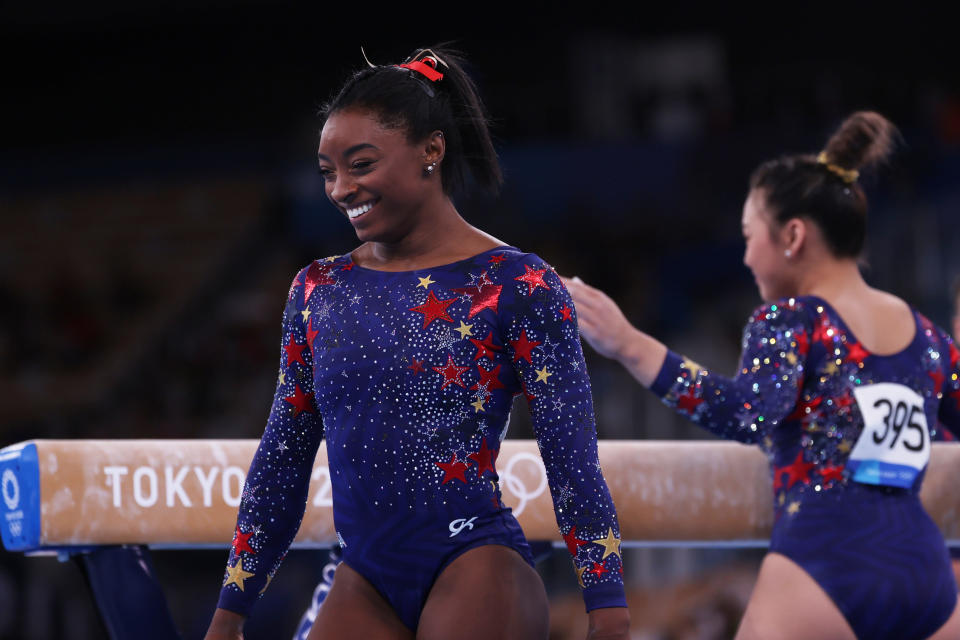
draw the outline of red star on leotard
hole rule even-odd
[[[945,379],[945,377],[939,367],[928,373],[928,375],[933,381],[935,386],[934,393],[938,394],[941,392],[943,383]]]
[[[685,394],[678,396],[677,401],[677,408],[691,416],[695,413],[698,406],[705,401],[701,398],[695,397],[695,389],[691,386]]]
[[[816,471],[822,476],[824,484],[828,482],[835,481],[840,482],[843,478],[844,465],[840,465],[833,466],[825,465]]]
[[[839,331],[831,325],[828,316],[821,316],[812,336],[812,342],[821,342],[828,351],[828,356],[832,354],[833,344],[834,339],[839,335]],[[827,333],[832,329],[833,331],[832,336]]]
[[[580,539],[576,537],[576,526],[572,526],[569,532],[563,535],[563,539],[566,544],[568,551],[572,556],[576,556],[578,552],[578,548],[589,543],[589,541],[580,540]]]
[[[860,342],[847,345],[848,352],[843,361],[845,363],[854,363],[861,364],[863,361],[869,354],[862,346]]]
[[[503,262],[507,259],[502,253],[497,255],[493,255],[487,263],[494,264],[498,264]]]
[[[303,412],[310,413],[314,413],[311,403],[314,395],[313,393],[305,394],[303,392],[299,385],[295,385],[295,394],[283,399],[294,407],[294,417]]]
[[[598,577],[598,578],[609,571],[605,566],[605,564],[601,564],[594,561],[593,566],[588,572],[592,573]]]
[[[543,288],[550,291],[551,287],[544,281],[544,275],[548,270],[547,268],[536,270],[525,264],[525,273],[513,279],[524,282],[528,285],[528,295],[531,295],[536,288]]]
[[[489,309],[496,313],[498,309],[499,299],[502,289],[502,285],[493,284],[488,281],[478,289],[474,286],[470,287],[456,288],[452,289],[452,291],[459,294],[468,296],[472,302],[468,313],[468,319],[473,317],[485,309]],[[487,274],[484,270],[481,278]]]
[[[315,260],[308,268],[306,272],[304,286],[304,305],[308,301],[312,293],[316,286],[333,284],[337,281],[330,276],[333,267],[329,264],[321,265]]]
[[[238,525],[236,528],[235,535],[233,539],[232,546],[235,554],[239,555],[244,551],[253,554],[257,553],[248,545],[248,539],[254,534],[253,530],[247,533],[243,533]]]
[[[572,310],[566,304],[558,311],[562,316],[562,321],[572,321]]]
[[[354,268],[355,264],[354,262],[351,262],[347,264],[342,266],[341,269],[343,271],[350,271]]]
[[[417,360],[411,357],[412,364],[407,366],[407,368],[413,370],[413,376],[420,372],[425,372],[423,365],[423,360]]]
[[[449,481],[457,479],[466,484],[465,476],[465,472],[468,467],[466,463],[457,461],[455,452],[449,462],[435,462],[435,465],[444,470],[444,477],[441,484],[445,484]]]
[[[494,463],[499,450],[492,450],[487,448],[485,438],[483,438],[481,447],[478,451],[467,456],[470,459],[474,460],[477,464],[477,471],[478,477],[488,468],[491,472],[495,472]]]
[[[803,460],[803,450],[799,451],[795,460],[789,465],[781,467],[775,468],[775,488],[779,488],[780,478],[780,474],[784,473],[788,473],[787,484],[787,490],[799,481],[803,481],[805,484],[809,484],[810,479],[809,475],[810,471],[815,465],[814,463],[808,463]]]
[[[489,391],[496,389],[506,388],[499,379],[498,376],[502,365],[499,364],[491,370],[484,369],[482,364],[477,365],[480,377],[479,382],[474,384],[470,389],[475,390],[482,386]]]
[[[822,402],[822,397],[818,396],[809,401],[799,401],[794,412],[787,416],[786,420],[804,420],[809,416],[819,407]]]
[[[460,376],[471,367],[458,367],[453,360],[452,355],[448,354],[448,362],[442,367],[432,367],[433,370],[442,375],[444,379],[441,390],[446,388],[449,384],[456,384],[466,389],[466,386]]]
[[[473,360],[478,360],[484,357],[486,357],[492,360],[495,356],[495,352],[501,350],[502,346],[496,345],[493,343],[492,334],[491,330],[483,340],[472,338],[468,340],[478,349]]]
[[[951,369],[956,371],[957,367],[958,361],[960,361],[960,352],[952,342],[949,346],[950,360]]]
[[[797,352],[802,356],[806,356],[809,351],[809,341],[805,332],[801,331],[794,335],[795,340],[797,345]]]
[[[531,341],[528,339],[525,329],[523,329],[520,338],[516,340],[511,340],[510,343],[514,351],[514,355],[513,362],[517,362],[522,358],[532,364],[531,350],[542,343],[538,341]]]
[[[424,320],[423,329],[427,328],[432,321],[437,320],[444,320],[452,323],[453,319],[448,315],[447,308],[459,299],[454,298],[443,300],[438,299],[431,289],[428,294],[428,299],[424,304],[411,308],[408,310],[424,314]]]
[[[307,336],[307,343],[311,348],[312,353],[312,349],[313,343],[319,333],[319,330],[314,330],[312,326],[313,318],[310,318],[309,325],[306,332]]]
[[[855,400],[848,390],[844,395],[839,397],[834,400],[834,404],[838,409],[843,410],[848,408],[854,404]]]
[[[307,347],[306,343],[302,345],[295,342],[292,333],[289,337],[289,342],[284,348],[287,355],[287,367],[291,366],[294,362],[298,362],[305,366],[307,366],[302,356],[302,352]]]

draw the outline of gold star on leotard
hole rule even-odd
[[[701,368],[697,363],[691,360],[685,358],[683,361],[681,366],[689,371],[692,379],[696,378]]]
[[[845,454],[849,453],[851,451],[852,447],[849,441],[843,440],[838,444],[837,449],[841,452]]]
[[[483,404],[483,398],[478,398],[471,404],[475,409],[475,413],[479,412],[484,411]]]
[[[286,379],[285,381],[286,376],[285,372],[281,372],[279,375],[279,382],[281,385],[286,383]]]
[[[546,364],[542,370],[535,370],[537,374],[536,382],[542,382],[546,383],[549,376],[554,374],[547,371]]]
[[[796,354],[792,352],[788,352],[786,355],[786,359],[790,364],[792,366],[796,365],[798,361]]]
[[[790,515],[794,515],[799,512],[800,508],[800,502],[796,501],[792,501],[787,507],[787,511]]]
[[[828,375],[832,375],[837,372],[839,368],[835,361],[831,361],[824,367],[824,372]]]
[[[272,574],[268,574],[268,577],[266,582],[264,586],[261,590],[258,595],[262,594],[266,591],[272,580],[273,576]]]
[[[301,314],[305,323],[309,320],[308,319],[312,312],[308,309],[305,309],[305,310],[301,312]]]
[[[224,587],[230,584],[236,584],[242,592],[244,589],[244,580],[253,577],[255,574],[244,570],[242,564],[242,559],[238,559],[236,563],[231,567],[228,563],[227,570],[228,576],[223,585]]]
[[[585,588],[585,585],[582,579],[583,574],[588,570],[586,566],[582,567],[578,567],[574,561],[574,568],[577,575],[579,585],[581,588]]]
[[[429,275],[425,278],[419,278],[418,276],[419,283],[416,288],[422,287],[429,290],[429,286],[436,282],[431,280],[431,276]]]
[[[620,555],[619,550],[621,539],[616,537],[613,533],[612,528],[608,528],[608,534],[606,538],[592,541],[594,543],[604,546],[605,550],[601,560],[605,560],[610,554]]]
[[[472,329],[474,325],[472,324],[465,324],[461,319],[460,323],[460,327],[453,329],[461,334],[461,339],[465,339],[469,336],[473,336]]]

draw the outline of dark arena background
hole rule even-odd
[[[506,181],[500,198],[461,198],[457,207],[472,224],[608,291],[634,323],[718,371],[734,372],[743,322],[760,299],[742,259],[741,210],[749,173],[759,162],[785,152],[814,152],[851,110],[877,109],[900,127],[905,141],[889,166],[865,178],[871,204],[866,274],[871,283],[899,295],[948,329],[953,311],[949,286],[960,273],[960,52],[945,16],[916,3],[889,10],[872,3],[762,5],[757,11],[676,5],[417,3],[382,5],[204,0],[4,3],[0,7],[2,135],[0,139],[0,446],[35,438],[257,438],[262,432],[273,392],[282,305],[292,275],[315,258],[348,252],[357,239],[327,200],[315,166],[319,103],[367,56],[376,63],[398,62],[414,48],[448,40],[465,53],[490,111]],[[764,550],[667,547],[625,549],[626,577],[635,638],[731,638]],[[107,638],[77,563],[2,551],[0,555],[0,639]],[[712,437],[665,409],[620,367],[586,348],[601,439],[707,439]],[[216,602],[230,531],[221,550],[154,550],[153,560],[183,638],[201,638]],[[247,638],[289,638],[319,579],[325,553],[293,550],[248,624]],[[586,618],[565,551],[539,565],[551,596],[555,639],[584,638]],[[525,407],[518,403],[508,437],[532,438]]]

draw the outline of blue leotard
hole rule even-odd
[[[617,517],[599,466],[591,392],[580,345],[573,302],[554,271],[537,256],[504,246],[456,263],[410,272],[382,272],[360,267],[347,255],[314,262],[295,276],[285,311],[280,378],[267,426],[248,474],[219,606],[245,615],[278,566],[302,519],[312,464],[320,442],[325,436],[332,484],[334,520],[345,562],[367,579],[393,607],[406,626],[415,629],[429,590],[442,569],[464,552],[479,545],[498,544],[513,548],[532,564],[529,548],[510,509],[502,505],[495,463],[514,395],[526,393],[561,532],[572,553],[587,609],[625,605]]]
[[[917,333],[909,346],[893,356],[879,356],[866,351],[827,302],[816,297],[801,297],[762,307],[755,312],[744,330],[742,363],[734,379],[718,376],[670,352],[652,388],[670,406],[719,436],[759,445],[768,456],[773,476],[775,518],[770,549],[789,557],[812,576],[837,605],[859,638],[879,639],[926,638],[945,622],[957,604],[957,590],[942,535],[921,505],[918,494],[924,471],[899,486],[866,483],[853,471],[874,464],[853,459],[861,437],[872,439],[875,432],[865,429],[863,408],[885,415],[894,428],[884,434],[881,447],[900,438],[916,449],[932,434],[921,434],[920,412],[932,433],[939,422],[956,432],[960,427],[957,351],[948,337],[915,311]],[[913,415],[906,408],[891,419],[885,398],[857,395],[889,387],[909,396],[902,386],[919,395]],[[899,478],[899,466],[889,477]]]

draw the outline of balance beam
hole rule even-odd
[[[259,441],[253,440],[31,440],[0,449],[0,531],[6,550],[32,552],[122,544],[145,544],[157,548],[226,547],[231,540],[245,475]],[[771,481],[766,458],[759,449],[730,441],[603,441],[598,444],[601,464],[617,508],[625,545],[714,545],[763,546],[768,541],[773,520]],[[506,440],[497,461],[504,503],[513,508],[529,540],[560,540],[542,462],[534,440]],[[936,443],[920,497],[948,540],[960,539],[960,499],[955,487],[960,486],[960,445]],[[294,547],[326,547],[336,543],[325,445],[321,447],[314,465],[305,516]]]

